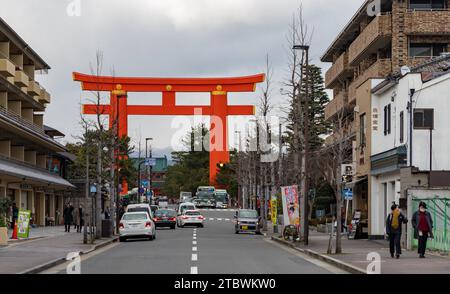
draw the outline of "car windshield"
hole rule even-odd
[[[200,214],[200,212],[196,211],[188,211],[187,210],[186,215],[193,216],[201,215]]]
[[[222,202],[226,202],[227,197],[227,193],[216,193],[216,197],[217,201]]]
[[[214,193],[210,192],[202,192],[204,191],[197,193],[197,198],[203,200],[209,200],[214,198]]]
[[[252,210],[243,210],[245,211],[240,211],[239,213],[239,217],[242,218],[257,218],[258,216],[257,217],[257,212]]]
[[[146,220],[148,217],[146,213],[137,213],[127,214],[126,212],[122,218],[122,220]]]
[[[155,212],[155,216],[159,217],[161,216],[165,216],[172,217],[176,215],[176,212],[173,210],[159,210]]]

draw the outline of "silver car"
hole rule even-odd
[[[261,219],[258,215],[257,211],[255,210],[243,209],[239,209],[236,213],[234,217],[235,219],[235,233],[238,234],[241,232],[253,232],[257,234],[261,234],[261,228],[262,226]]]
[[[119,224],[119,241],[121,242],[125,241],[130,238],[146,238],[153,241],[156,237],[156,230],[155,225],[153,221],[150,217],[147,212],[128,212],[123,215],[121,220]]]

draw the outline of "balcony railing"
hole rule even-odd
[[[366,81],[371,78],[384,78],[392,72],[392,63],[391,59],[379,59],[361,74],[350,84],[349,89],[349,103],[353,102],[356,98],[356,89],[362,84]]]
[[[332,118],[346,105],[347,101],[347,93],[344,91],[342,91],[336,95],[325,107],[325,119],[327,120]]]
[[[352,43],[349,47],[349,55],[348,57],[350,65],[354,65],[364,56],[364,52],[368,54],[374,52],[380,48],[386,45],[392,34],[392,23],[390,14],[384,14],[374,18],[360,34]]]
[[[64,148],[64,146],[59,143],[45,133],[44,129],[27,120],[26,120],[19,115],[14,112],[10,111],[6,109],[2,106],[0,106],[0,118],[10,123],[35,135],[60,147]]]
[[[332,88],[334,84],[338,79],[341,76],[346,73],[352,73],[352,71],[348,66],[348,56],[347,52],[344,52],[333,64],[330,69],[326,72],[325,77],[325,84],[326,88]]]
[[[450,10],[446,9],[442,9],[440,10],[408,10],[405,16],[405,33],[408,34],[437,34],[435,35],[450,34]]]

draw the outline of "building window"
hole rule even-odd
[[[402,144],[404,141],[404,113],[402,110],[400,113],[400,143]]]
[[[414,119],[413,117],[414,124],[414,128],[417,129],[433,129],[434,127],[434,109],[414,109]]]
[[[361,115],[360,116],[360,145],[361,147],[365,147],[366,145],[366,115],[365,113]]]
[[[409,54],[410,57],[433,57],[438,56],[442,53],[446,51],[447,47],[447,45],[446,44],[438,43],[434,44],[418,43],[410,43]]]
[[[421,10],[439,9],[443,9],[447,8],[447,0],[410,0],[409,7],[410,9]]]
[[[391,133],[391,104],[388,104],[388,105],[384,107],[384,134],[387,135]]]

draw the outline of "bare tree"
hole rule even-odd
[[[305,50],[299,51],[293,48],[296,45],[304,45],[309,44],[312,38],[312,32],[310,33],[303,16],[303,8],[301,5],[293,16],[292,22],[289,28],[289,33],[287,39],[287,50],[289,58],[288,65],[288,77],[283,84],[282,94],[288,96],[291,102],[291,108],[288,114],[288,118],[292,123],[293,142],[290,142],[293,164],[293,174],[294,184],[299,184],[303,188],[306,184],[306,167],[304,157],[305,144],[309,144],[304,139],[305,112],[309,109],[303,109],[302,105],[305,98],[307,98],[302,91],[305,83],[306,69],[305,65],[307,56]],[[300,200],[300,207],[305,208],[303,201],[306,201],[307,195],[304,195]],[[304,223],[305,211],[301,211],[301,223]]]
[[[336,116],[332,122],[332,135],[322,150],[318,151],[320,153],[318,156],[319,160],[315,160],[315,169],[321,171],[324,177],[334,190],[336,202],[336,221],[337,225],[336,238],[336,244],[335,253],[337,254],[342,253],[341,239],[342,217],[342,209],[343,205],[342,192],[343,186],[341,170],[342,164],[352,162],[352,141],[350,136],[351,132],[350,127],[352,118],[344,107],[343,109],[338,110]],[[331,251],[331,244],[332,234],[330,234],[330,240],[329,247],[327,251],[330,255]]]

